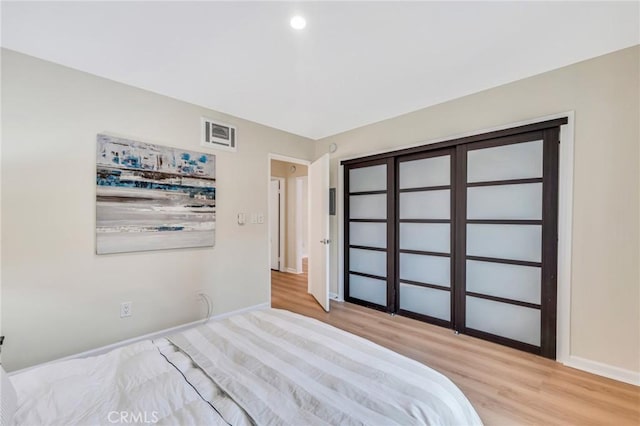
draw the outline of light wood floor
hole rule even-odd
[[[487,425],[508,425],[525,424],[548,425],[640,425],[640,388],[570,368],[550,360],[463,335],[456,335],[450,330],[403,317],[390,315],[349,303],[331,302],[331,312],[326,314],[307,291],[307,274],[296,275],[272,271],[272,306],[309,316],[368,339],[427,365],[447,376],[462,389]]]

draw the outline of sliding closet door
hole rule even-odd
[[[464,183],[464,196],[458,197],[458,236],[456,248],[462,255],[458,256],[459,268],[458,282],[465,291],[459,291],[457,300],[458,326],[466,333],[555,358],[556,261],[557,209],[557,165],[558,131],[554,129],[458,146],[458,180]]]
[[[380,161],[367,162],[348,167],[345,171],[345,216],[346,220],[345,239],[345,288],[346,300],[389,312],[394,303],[392,284],[387,277],[394,277],[393,256],[394,248],[393,235],[389,232],[389,224],[394,224],[393,199],[393,176],[394,170],[393,161],[384,160]]]
[[[448,149],[402,157],[398,158],[397,173],[397,206],[398,218],[396,231],[398,244],[397,257],[397,271],[398,313],[445,326],[451,326],[452,302],[452,220],[453,205],[452,166],[452,150]]]
[[[568,123],[565,118],[441,142],[342,162],[345,167],[345,300],[451,328],[456,331],[552,358],[556,351],[558,168],[560,126]]]

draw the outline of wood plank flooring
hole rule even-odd
[[[640,388],[564,366],[554,361],[464,335],[456,335],[450,330],[399,316],[393,316],[349,303],[331,302],[331,312],[326,314],[307,291],[307,276],[272,271],[272,306],[309,316],[368,339],[427,365],[447,376],[462,389],[487,425],[640,425]]]

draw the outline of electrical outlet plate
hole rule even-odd
[[[132,314],[132,302],[122,302],[120,308],[120,316],[121,318],[130,317]]]

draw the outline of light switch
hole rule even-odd
[[[251,216],[251,222],[252,224],[256,224],[258,221],[257,217],[257,213],[252,213]]]
[[[264,213],[260,212],[259,214],[258,212],[258,222],[259,224],[263,224],[264,222]]]

